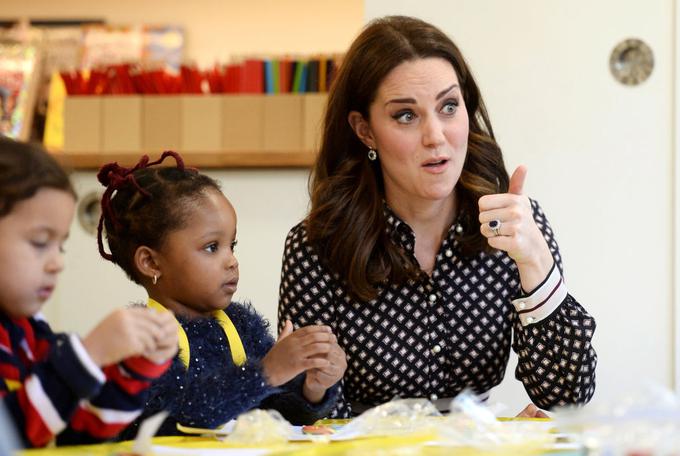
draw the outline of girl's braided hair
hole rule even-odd
[[[146,246],[158,250],[169,233],[184,227],[189,223],[190,209],[195,202],[204,196],[204,191],[210,188],[220,190],[219,183],[193,168],[186,168],[183,160],[177,152],[165,151],[158,160],[151,162],[145,154],[133,168],[125,168],[115,162],[104,165],[96,177],[106,189],[101,199],[101,215],[98,226],[97,238],[100,253],[102,257],[120,266],[134,282],[141,284],[141,279],[134,265],[134,256],[138,246]],[[152,167],[163,162],[166,157],[174,157],[177,167]],[[103,241],[104,231],[110,252],[106,252]]]

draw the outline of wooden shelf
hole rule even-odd
[[[187,166],[191,166],[201,169],[242,168],[310,168],[316,157],[316,152],[305,152],[180,152]],[[137,163],[143,153],[138,152],[104,153],[74,153],[52,152],[63,167],[76,170],[97,169],[107,163],[116,162],[124,166],[131,166]],[[147,153],[152,161],[160,157],[161,153]]]

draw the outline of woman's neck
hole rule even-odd
[[[457,200],[453,192],[448,199],[412,201],[404,199],[395,199],[391,201],[386,198],[388,204],[395,213],[410,226],[413,231],[415,238],[414,254],[421,268],[426,274],[431,275],[434,269],[437,253],[446,234],[453,223],[457,214]]]

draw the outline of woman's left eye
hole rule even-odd
[[[451,100],[452,101],[448,101],[441,107],[441,112],[445,114],[454,114],[459,104],[455,101]]]
[[[204,247],[204,250],[208,252],[213,253],[217,251],[218,249],[218,243],[214,242],[215,243],[211,243]]]

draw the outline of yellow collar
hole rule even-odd
[[[213,317],[217,320],[226,335],[231,351],[232,359],[235,365],[240,366],[246,363],[247,357],[241,339],[234,325],[224,310],[218,310],[213,313]],[[188,338],[184,330],[178,320],[177,324],[178,330],[179,358],[188,370],[190,359],[190,348]],[[165,307],[153,299],[149,297],[147,306],[158,311],[168,311]]]

